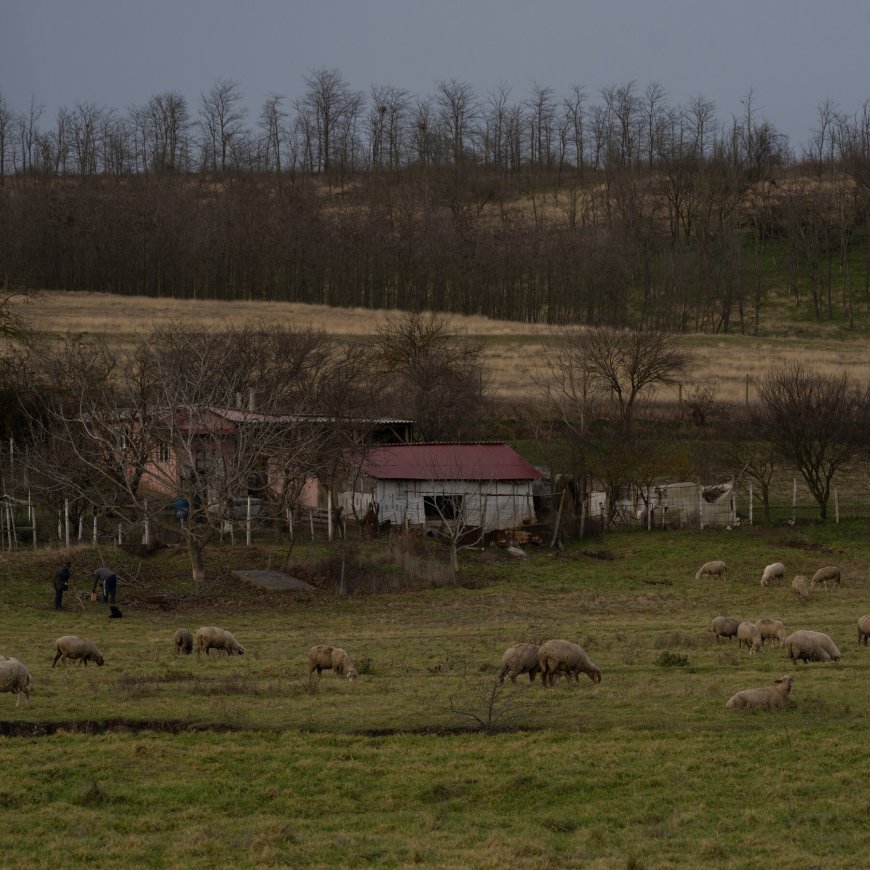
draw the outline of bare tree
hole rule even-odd
[[[0,91],[0,187],[4,187],[7,171],[13,118],[13,114],[8,105],[5,95]]]
[[[44,487],[118,519],[139,520],[146,514],[155,527],[177,528],[168,500],[184,505],[183,533],[196,585],[205,578],[204,550],[235,516],[237,500],[250,495],[282,500],[277,509],[282,511],[298,490],[287,484],[312,473],[322,429],[307,422],[310,380],[321,358],[307,359],[313,335],[286,333],[280,330],[225,329],[217,332],[156,329],[128,351],[74,344],[42,360],[41,408],[32,417],[31,469],[51,484]],[[256,384],[258,393],[252,398],[248,390]],[[289,351],[308,346],[294,355]]]
[[[260,115],[260,126],[263,131],[265,142],[265,160],[266,168],[280,174],[282,170],[282,144],[286,136],[285,128],[288,115],[282,108],[284,97],[276,94],[270,94],[264,103]]]
[[[330,172],[341,145],[341,134],[347,127],[347,114],[357,95],[351,89],[338,70],[322,68],[312,71],[305,79],[307,89],[303,97],[296,103],[297,113],[303,120],[304,125],[308,131],[311,151],[311,166],[314,171]]]
[[[374,370],[383,390],[383,395],[399,412],[412,416],[424,441],[455,437],[481,416],[481,407],[485,394],[485,383],[482,360],[482,344],[451,328],[440,314],[412,312],[389,317],[378,326],[373,349]]]
[[[472,142],[479,114],[478,104],[472,84],[451,79],[437,81],[435,98],[439,119],[446,141],[449,142],[454,163],[460,163],[466,156],[466,149]]]
[[[758,387],[762,410],[760,421],[763,433],[784,459],[801,473],[818,505],[821,519],[826,519],[832,480],[839,469],[856,456],[865,444],[870,405],[867,394],[858,389],[845,373],[838,377],[821,373],[800,363],[774,367]]]
[[[219,79],[208,92],[201,95],[200,118],[199,122],[202,133],[201,147],[203,166],[209,166],[214,171],[227,169],[227,160],[238,140],[242,138],[246,132],[245,119],[247,112],[243,105],[238,83],[231,80]]]
[[[570,331],[565,338],[577,348],[569,359],[581,360],[591,379],[601,388],[608,391],[615,402],[621,427],[626,431],[631,430],[637,403],[642,394],[648,393],[657,386],[673,384],[688,365],[689,356],[678,344],[674,336],[661,331],[640,329],[627,330],[610,327],[598,327],[589,329],[578,328]]]

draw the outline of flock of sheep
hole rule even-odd
[[[750,654],[759,653],[766,641],[775,642],[784,648],[791,662],[824,662],[840,660],[840,651],[830,636],[822,632],[801,629],[786,636],[783,622],[765,617],[756,623],[727,616],[718,616],[712,622],[711,628],[717,639],[738,637],[738,649],[745,644]],[[773,686],[744,690],[736,694],[725,703],[728,709],[752,709],[778,710],[788,705],[793,679],[790,675],[786,675],[775,681]],[[792,590],[798,600],[807,600],[812,590],[821,587],[828,588],[828,582],[841,584],[842,572],[837,566],[826,566],[816,571],[810,581],[803,575],[794,576]],[[784,580],[786,568],[782,562],[775,562],[765,567],[760,582],[762,587],[768,587],[774,580]],[[726,563],[720,559],[702,564],[695,576],[696,580],[706,575],[724,578],[727,571]],[[870,614],[857,619],[859,645],[867,645],[870,637]]]
[[[527,674],[532,682],[540,671],[544,687],[552,686],[558,674],[577,683],[580,673],[586,674],[595,684],[601,682],[601,671],[579,644],[554,638],[541,644],[515,643],[503,653],[496,681],[501,685],[509,678],[513,683],[519,675]],[[765,617],[756,623],[727,616],[717,616],[710,626],[718,641],[738,637],[738,648],[745,644],[750,654],[758,653],[768,641],[784,647],[790,661],[816,662],[839,661],[840,651],[830,636],[821,632],[801,629],[786,636],[783,622]],[[198,656],[213,649],[232,655],[244,655],[244,649],[232,633],[224,629],[212,626],[199,628],[195,633],[180,627],[174,634],[174,654],[191,654],[195,648]],[[772,686],[742,690],[729,699],[725,706],[730,709],[750,710],[778,710],[788,705],[793,678],[785,674]],[[345,649],[319,643],[310,649],[308,659],[309,678],[331,669],[335,675],[355,679],[358,672]],[[66,634],[56,640],[52,668],[60,661],[65,665],[67,660],[104,665],[104,657],[90,639]],[[23,693],[29,705],[33,680],[25,665],[17,659],[0,655],[0,691],[16,694],[16,709]],[[813,589],[843,580],[840,568],[826,565],[815,573],[810,581],[801,574],[792,580],[792,589],[799,600],[805,599]],[[724,561],[716,560],[703,564],[696,574],[696,579],[706,576],[724,577],[728,569]],[[784,564],[778,562],[765,566],[760,585],[766,587],[785,576]],[[858,643],[867,646],[870,638],[870,614],[858,618]]]
[[[173,640],[175,654],[191,654],[195,648],[198,656],[204,652],[207,656],[212,649],[225,652],[229,655],[244,655],[244,649],[232,633],[224,629],[212,626],[199,628],[194,634],[187,628],[176,629]],[[66,634],[54,642],[55,653],[52,668],[60,661],[65,667],[67,660],[78,661],[86,667],[91,660],[101,667],[106,660],[91,639]],[[319,679],[322,670],[333,670],[334,674],[356,679],[357,672],[349,656],[343,649],[322,644],[311,647],[309,654],[309,675],[316,673]],[[16,695],[16,709],[23,693],[29,706],[33,679],[25,665],[17,659],[0,655],[0,692],[10,692]]]

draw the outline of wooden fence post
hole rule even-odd
[[[751,481],[749,484],[749,526],[753,525],[753,485]]]
[[[32,501],[31,492],[28,490],[28,495],[29,517],[31,521],[32,535],[32,540],[34,551],[37,547],[36,516],[35,506]]]
[[[796,477],[793,477],[792,502],[792,524],[796,523],[796,500],[797,490]]]

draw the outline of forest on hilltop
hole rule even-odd
[[[718,118],[713,103],[701,97],[673,107],[661,85],[618,84],[591,97],[579,86],[566,96],[538,84],[519,102],[504,88],[480,98],[469,83],[438,81],[433,94],[419,98],[395,87],[355,91],[335,69],[321,69],[306,77],[304,94],[292,102],[271,94],[251,124],[238,83],[220,79],[195,108],[178,92],[165,92],[123,112],[84,103],[60,111],[53,127],[44,125],[38,102],[17,113],[0,94],[0,286],[202,298],[278,300],[334,305],[453,312],[535,322],[627,325],[681,332],[765,333],[771,302],[788,299],[812,319],[855,324],[870,308],[870,103],[854,114],[841,113],[829,100],[819,107],[816,130],[799,155],[746,94],[741,117]]]

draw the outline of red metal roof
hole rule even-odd
[[[542,478],[542,474],[506,444],[465,443],[461,444],[435,444],[389,445],[369,449],[361,460],[361,469],[375,479],[435,480],[526,480]]]

